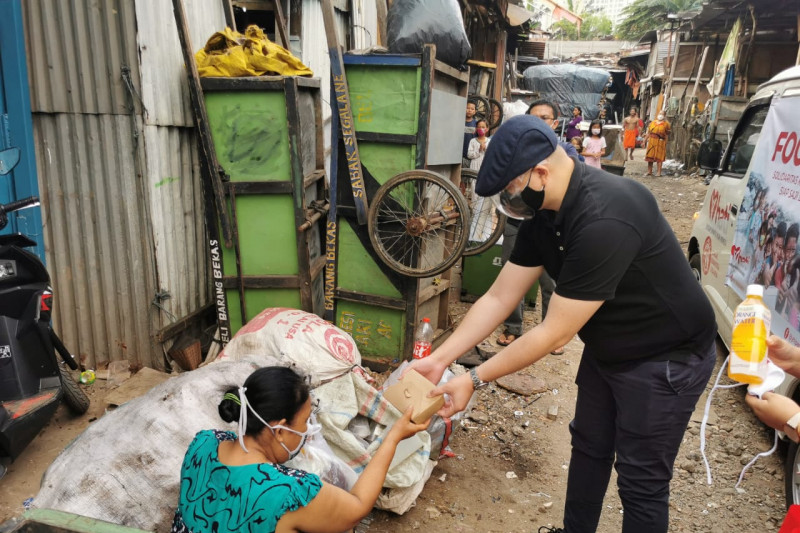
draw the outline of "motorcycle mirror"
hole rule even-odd
[[[0,175],[5,175],[11,172],[18,163],[20,159],[21,152],[19,148],[13,147],[0,151]]]

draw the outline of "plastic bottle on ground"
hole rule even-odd
[[[413,354],[413,359],[421,359],[430,355],[432,347],[432,343],[434,335],[434,331],[429,318],[425,317],[420,324],[416,332]]]
[[[743,383],[754,384],[761,384],[766,377],[768,369],[766,340],[770,331],[771,312],[763,301],[763,286],[754,284],[747,287],[746,298],[735,309],[728,374],[730,378]]]

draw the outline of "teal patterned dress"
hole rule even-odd
[[[198,433],[188,449],[182,466],[179,501],[172,528],[172,533],[274,532],[278,521],[286,513],[306,505],[319,493],[322,483],[317,475],[279,465],[264,463],[239,466],[229,466],[221,463],[218,457],[219,442],[237,439],[236,433],[226,431],[203,430]]]

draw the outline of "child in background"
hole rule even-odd
[[[575,148],[575,149],[579,155],[581,155],[583,151],[582,137],[574,137],[574,138],[570,140],[570,142]]]
[[[467,152],[467,157],[470,161],[469,169],[479,171],[487,148],[490,140],[488,136],[488,124],[486,120],[481,119],[477,121],[475,129],[475,137],[470,140]]]
[[[606,142],[602,134],[602,125],[600,121],[594,119],[589,127],[590,135],[585,138],[583,142],[583,154],[586,164],[597,168],[602,168],[600,160],[605,154],[606,146]]]

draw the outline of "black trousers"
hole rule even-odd
[[[622,533],[667,533],[669,518],[669,484],[672,477],[674,462],[691,414],[713,371],[717,349],[712,341],[710,348],[684,361],[651,361],[628,363],[611,367],[600,365],[587,355],[582,358],[576,379],[578,390],[575,416],[570,425],[572,444],[564,518],[565,533],[583,533],[596,531],[613,464],[617,471],[619,493],[624,509]]]

